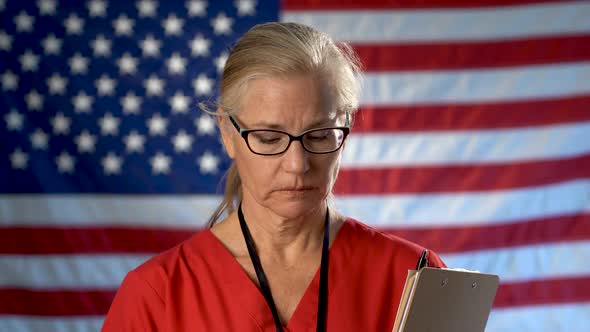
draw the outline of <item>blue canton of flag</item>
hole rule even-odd
[[[213,193],[229,163],[219,140],[214,117],[198,110],[198,101],[216,101],[218,81],[231,46],[237,38],[256,23],[278,19],[278,3],[256,4],[253,0],[204,2],[196,0],[156,2],[152,0],[131,1],[68,1],[40,0],[35,2],[25,1],[0,1],[0,110],[0,156],[0,193]]]

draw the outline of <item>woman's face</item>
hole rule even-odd
[[[326,196],[330,193],[337,175],[340,157],[342,149],[328,154],[313,154],[306,151],[298,141],[293,141],[286,152],[272,156],[263,156],[252,153],[243,139],[229,121],[228,117],[222,117],[222,137],[228,153],[236,164],[242,183],[245,204],[253,204],[263,207],[284,218],[295,218],[305,216],[323,205]],[[344,125],[345,119],[343,114],[338,115],[330,99],[326,85],[310,76],[301,75],[284,78],[261,78],[250,81],[241,101],[240,108],[235,116],[242,129],[274,129],[297,135],[310,129]]]

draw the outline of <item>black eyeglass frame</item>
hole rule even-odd
[[[229,119],[240,135],[245,141],[250,151],[255,154],[265,156],[270,156],[279,155],[287,151],[293,141],[299,141],[304,149],[306,151],[313,154],[325,154],[332,153],[337,151],[343,146],[344,142],[350,131],[349,122],[349,116],[346,112],[346,126],[332,127],[316,128],[305,131],[299,135],[295,136],[283,131],[271,129],[245,129],[241,128],[236,119],[231,115],[229,115]],[[287,145],[283,151],[276,153],[272,153],[272,154],[255,152],[251,147],[248,140],[248,134],[258,131],[273,132],[284,134],[289,137],[289,141]],[[318,152],[310,151],[305,145],[303,141],[303,136],[310,132],[322,130],[328,130],[330,129],[335,129],[342,130],[343,134],[342,141],[338,147],[330,151],[324,152]]]

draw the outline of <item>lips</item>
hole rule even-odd
[[[308,186],[305,186],[301,187],[291,187],[281,188],[276,191],[294,192],[302,192],[314,190],[317,188],[309,186]]]

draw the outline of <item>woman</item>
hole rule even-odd
[[[329,37],[303,25],[283,23],[269,23],[254,27],[236,44],[225,65],[221,87],[221,99],[217,113],[224,146],[234,162],[227,175],[225,198],[211,219],[210,228],[199,232],[190,239],[145,263],[127,275],[105,320],[104,331],[391,331],[408,269],[414,268],[423,248],[402,239],[381,233],[359,222],[341,215],[329,205],[331,191],[337,176],[341,154],[358,103],[359,85],[359,70],[352,52],[344,45],[336,46]],[[429,258],[432,266],[444,265],[432,252]]]

